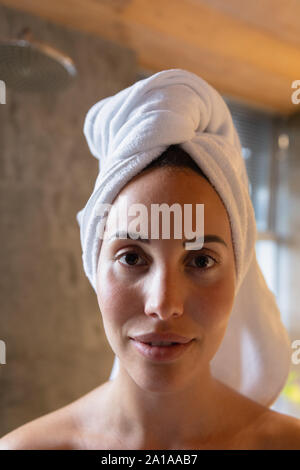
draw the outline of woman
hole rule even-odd
[[[288,373],[287,338],[272,296],[263,280],[255,259],[255,225],[239,143],[226,105],[214,89],[190,72],[173,69],[158,73],[95,105],[86,117],[85,132],[92,153],[99,158],[99,173],[92,196],[78,218],[81,229],[84,269],[96,292],[107,338],[119,361],[109,380],[73,403],[24,425],[3,437],[0,442],[4,449],[300,449],[300,420],[270,410],[269,406],[280,392]],[[159,204],[180,208],[183,216],[180,222],[171,217],[170,236],[165,238],[159,226],[159,237],[152,237],[152,208]],[[196,205],[204,204],[204,244],[196,249],[187,249],[185,233],[185,204],[192,204],[190,226],[197,228]],[[123,211],[124,199],[128,208],[138,203],[147,215],[136,231],[140,238],[128,231],[137,214]],[[112,204],[106,218],[99,209],[102,202]],[[109,236],[104,236],[99,223],[105,219],[101,228],[109,226]],[[166,144],[170,140],[182,142],[181,146]],[[244,351],[252,352],[243,363]],[[175,230],[180,229],[182,236],[175,236]],[[164,344],[171,341],[177,345]]]

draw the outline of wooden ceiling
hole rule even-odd
[[[300,105],[292,104],[292,81],[300,79],[300,0],[261,0],[257,1],[225,0],[33,0],[0,0],[2,4],[22,11],[26,11],[61,25],[97,35],[132,49],[136,52],[138,66],[149,73],[171,68],[182,68],[192,71],[205,79],[221,93],[262,109],[287,115],[300,110]]]

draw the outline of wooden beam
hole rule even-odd
[[[272,14],[278,20],[278,16],[266,9],[271,0],[260,0],[260,9],[256,10],[261,14],[263,5],[268,16],[268,28],[264,29],[261,18],[255,24],[255,11],[252,7],[251,21],[247,22],[241,13],[240,3],[234,0],[228,0],[226,12],[218,0],[202,0],[45,0],[41,2],[37,0],[0,0],[2,4],[31,13],[64,26],[97,35],[132,49],[136,52],[139,67],[146,69],[151,73],[170,68],[181,68],[189,70],[204,78],[222,94],[238,99],[257,107],[286,115],[297,111],[297,106],[291,102],[292,89],[291,85],[293,81],[300,78],[300,43],[283,39],[284,33],[279,33],[270,27],[272,23]],[[285,0],[276,0],[276,4],[284,12]],[[299,16],[295,15],[294,28],[299,28]],[[291,25],[292,15],[290,14],[287,28]]]

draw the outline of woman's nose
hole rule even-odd
[[[171,274],[170,271],[155,275],[147,285],[147,289],[145,307],[145,314],[151,316],[156,316],[161,319],[165,320],[173,316],[177,317],[182,315],[184,310],[184,302],[182,284],[179,279],[179,274]]]

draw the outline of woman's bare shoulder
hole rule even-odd
[[[286,450],[300,450],[300,420],[296,418],[276,411],[236,392],[227,387],[228,396],[229,396],[227,409],[235,410],[238,425],[237,430],[228,441],[229,448],[244,449],[271,450],[279,449]]]
[[[300,420],[294,417],[272,410],[268,417],[261,428],[260,436],[263,449],[270,450],[300,450]]]
[[[32,450],[47,449],[51,450],[58,449],[79,449],[84,448],[85,444],[82,438],[82,422],[85,416],[91,415],[92,411],[91,407],[95,410],[95,395],[99,398],[99,391],[100,387],[97,388],[80,397],[69,404],[33,420],[19,427],[0,438],[0,450],[20,450],[25,449]]]
[[[259,411],[255,419],[248,424],[241,432],[237,434],[234,444],[239,449],[246,448],[244,449],[267,450],[300,450],[300,420],[296,418],[278,412],[269,408],[265,407],[265,411]]]
[[[0,440],[0,450],[38,450],[73,449],[77,435],[76,428],[76,424],[73,417],[71,404],[49,413],[24,424],[5,435]]]

